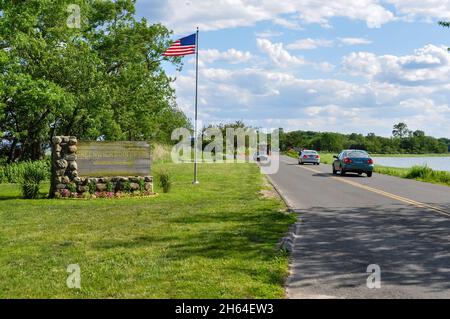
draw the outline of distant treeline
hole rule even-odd
[[[415,131],[409,131],[405,123],[394,124],[393,136],[389,138],[378,136],[373,133],[365,135],[355,133],[349,134],[331,133],[331,132],[293,131],[280,134],[280,147],[282,151],[300,148],[314,149],[319,151],[332,152],[337,152],[343,149],[362,149],[372,153],[400,154],[405,153],[415,154],[436,153],[445,153],[449,151],[450,147],[450,138],[435,138],[430,136],[426,136],[424,132],[419,130]]]

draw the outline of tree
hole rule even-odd
[[[173,80],[166,75],[161,65],[162,60],[170,61],[177,69],[181,68],[180,58],[161,58],[163,52],[170,42],[170,30],[159,24],[150,24],[144,19],[139,21],[134,17],[135,1],[129,0],[78,1],[74,0],[46,1],[39,0],[17,1],[0,1],[0,132],[8,143],[10,160],[25,159],[36,159],[42,156],[44,148],[53,134],[75,135],[81,139],[95,140],[101,137],[107,140],[145,140],[169,142],[172,128],[189,125],[185,115],[176,107],[174,90],[169,86]],[[67,10],[71,4],[78,4],[80,9],[80,28],[72,28],[67,22],[70,14]]]
[[[403,138],[409,135],[410,132],[406,124],[402,122],[399,123],[394,125],[392,133],[394,137]]]
[[[425,132],[421,130],[416,130],[411,134],[415,137],[423,137],[425,136]]]
[[[450,22],[446,21],[439,21],[438,24],[444,27],[450,28]],[[448,51],[450,51],[450,48],[448,48]]]

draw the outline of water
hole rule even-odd
[[[387,166],[405,168],[409,168],[415,165],[426,165],[434,170],[450,171],[450,157],[374,157],[375,166],[377,164],[384,166]]]

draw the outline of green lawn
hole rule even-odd
[[[276,244],[295,220],[295,216],[286,214],[284,204],[277,198],[262,197],[263,179],[256,164],[201,164],[199,170],[200,185],[192,185],[192,165],[157,164],[154,168],[154,172],[164,166],[175,179],[170,193],[144,199],[51,200],[18,200],[19,189],[16,185],[6,184],[0,185],[0,220],[2,227],[0,234],[0,298],[262,298],[282,298],[284,294],[283,284],[288,268],[288,256],[277,249]],[[81,271],[81,290],[66,287],[66,269],[69,264],[79,264]],[[43,193],[49,185],[43,185]]]

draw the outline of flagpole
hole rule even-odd
[[[197,176],[197,154],[198,148],[197,125],[198,115],[197,111],[198,103],[198,65],[199,43],[199,29],[197,26],[196,37],[196,74],[195,95],[195,114],[194,135],[194,177],[193,184],[199,184],[199,182]]]

